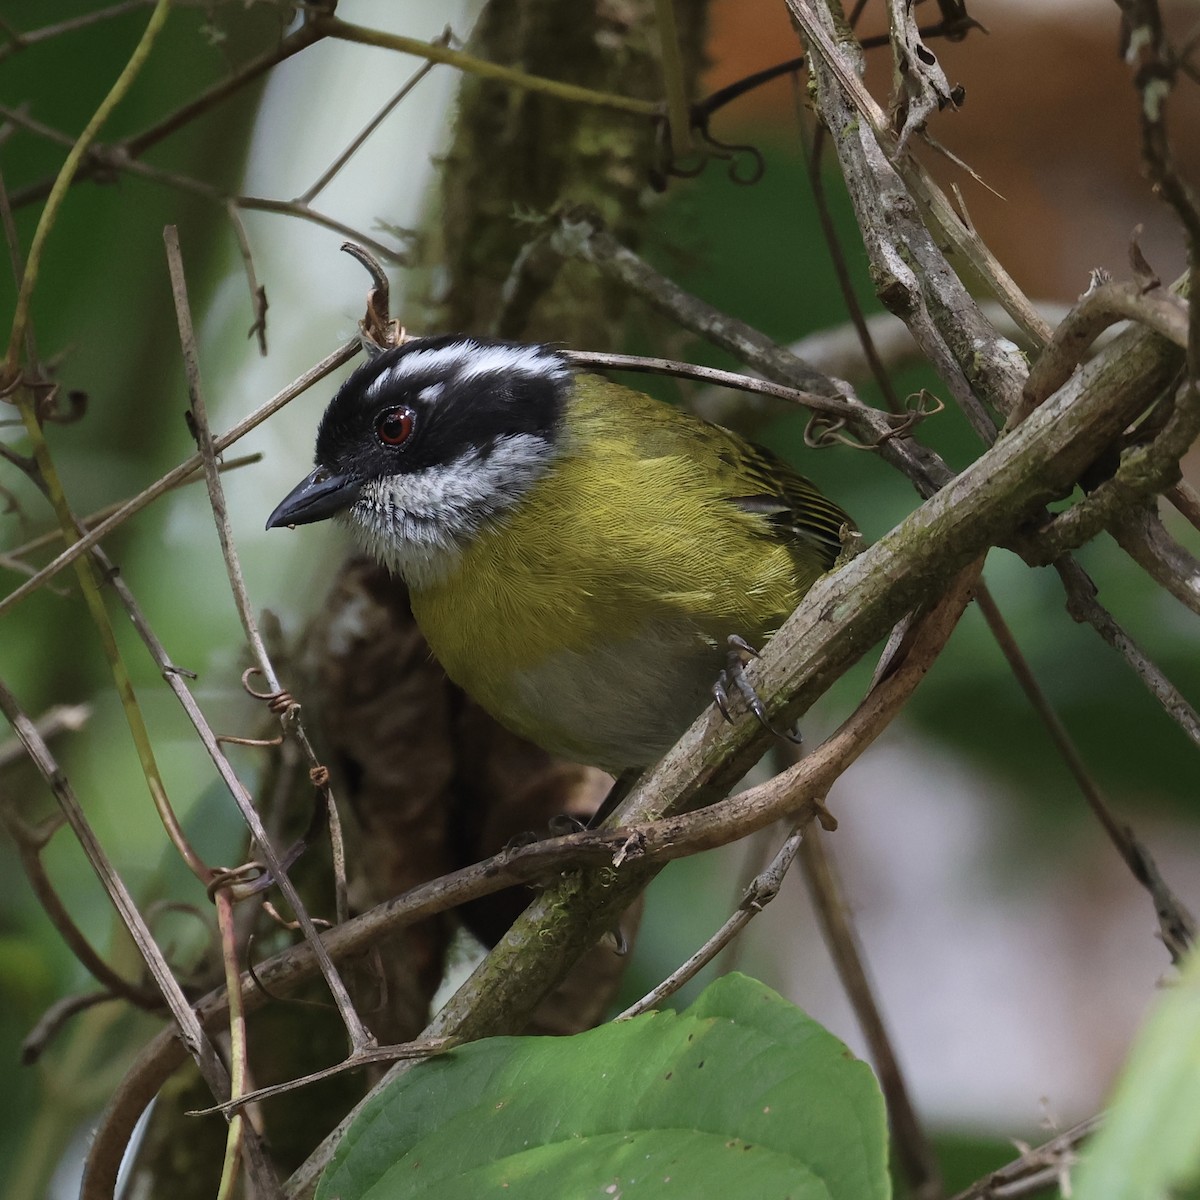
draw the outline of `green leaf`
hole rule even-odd
[[[1075,1200],[1180,1200],[1200,1194],[1200,956],[1193,952],[1176,983],[1169,987],[1138,1037],[1129,1062],[1115,1092],[1108,1119],[1086,1153],[1076,1179]]]
[[[418,1065],[370,1100],[343,1138],[318,1188],[317,1200],[473,1200],[492,1195],[517,1200],[685,1197],[751,1196],[767,1200],[885,1200],[891,1194],[886,1165],[887,1136],[883,1102],[873,1076],[838,1040],[780,996],[748,977],[732,975],[717,980],[684,1013],[658,1012],[567,1038],[496,1038],[474,1043]]]

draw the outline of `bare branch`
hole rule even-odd
[[[1134,877],[1150,894],[1158,917],[1161,936],[1174,963],[1178,964],[1195,939],[1195,921],[1186,907],[1163,880],[1151,856],[1130,827],[1118,821],[1101,791],[1089,772],[1065,727],[1043,692],[987,588],[981,585],[976,596],[976,600],[1010,668],[1096,818]]]
[[[574,365],[616,370],[640,371],[692,379],[715,386],[721,386],[783,399],[818,412],[841,418],[845,421],[860,421],[863,417],[864,404],[837,396],[827,396],[786,386],[735,372],[660,358],[585,351],[568,351],[567,356]],[[891,427],[891,437],[902,430],[907,433],[912,421],[912,413],[880,414]]]
[[[1107,527],[1121,548],[1159,584],[1195,613],[1200,616],[1200,560],[1189,553],[1167,533],[1154,507],[1142,505],[1118,513]]]
[[[137,9],[151,7],[156,0],[122,0],[105,8],[82,14],[29,31],[18,31],[6,28],[7,43],[0,49],[0,62],[15,53],[31,46],[121,15]]]
[[[54,705],[34,721],[34,727],[42,739],[48,742],[66,732],[79,732],[92,717],[93,707],[89,704],[67,705]],[[0,743],[0,771],[27,756],[21,740],[15,737]]]
[[[50,1043],[67,1022],[80,1013],[102,1004],[125,998],[113,992],[105,990],[66,997],[57,1001],[46,1009],[35,1025],[21,1041],[21,1064],[26,1067],[36,1064]]]
[[[776,382],[820,395],[842,398],[843,403],[860,404],[847,387],[821,373],[755,329],[723,313],[680,288],[591,221],[566,218],[554,238],[556,248],[564,255],[582,257],[621,282],[651,305]],[[905,473],[923,495],[929,496],[954,476],[943,460],[911,437],[895,436],[888,415],[863,404],[859,413],[848,424],[864,444],[877,444],[879,455]]]
[[[1065,556],[1052,564],[1062,580],[1068,598],[1067,611],[1075,620],[1092,625],[1106,642],[1120,653],[1171,718],[1196,745],[1200,747],[1200,716],[1159,668],[1110,614],[1095,599],[1097,589],[1094,583],[1075,561]]]
[[[6,797],[0,805],[0,818],[14,843],[32,891],[46,916],[76,959],[113,998],[122,998],[139,1008],[155,1008],[161,1003],[159,992],[124,978],[106,962],[92,946],[72,917],[46,872],[41,856],[43,850],[62,823],[63,818],[52,819],[35,828],[19,818],[12,806],[11,798]],[[42,721],[34,727],[41,735]]]
[[[658,115],[659,107],[656,103],[631,97],[600,92],[573,84],[534,75],[482,59],[446,46],[388,32],[351,24],[331,15],[318,15],[311,21],[312,26],[321,36],[399,51],[437,63],[447,64],[472,75],[505,83],[517,89],[550,95],[567,102],[609,109],[645,118]]]
[[[14,695],[0,681],[0,707],[50,787],[88,859],[145,961],[178,1027],[176,1034],[195,1061],[216,1098],[223,1098],[229,1094],[229,1078],[226,1070],[136,907],[132,897],[97,840],[67,779],[33,724],[21,709]],[[247,1144],[252,1179],[265,1198],[280,1194],[257,1137],[250,1135]]]
[[[1189,484],[1185,482],[1178,482],[1166,491],[1165,495],[1181,515],[1196,529],[1200,531],[1200,494]]]
[[[818,123],[808,146],[806,137],[807,125],[801,113],[797,120],[805,146],[805,164],[824,240],[830,255],[836,279],[856,335],[857,349],[870,368],[871,375],[881,391],[889,412],[900,412],[902,405],[896,393],[889,373],[885,368],[869,323],[856,292],[826,193],[822,164],[823,153],[827,142],[825,126]],[[916,350],[916,344],[906,326],[897,319],[897,323],[903,328],[911,346]],[[804,357],[797,348],[792,349]]]
[[[1060,1195],[1069,1196],[1069,1191],[1063,1184],[1078,1159],[1076,1152],[1079,1146],[1101,1126],[1104,1116],[1099,1115],[1087,1119],[1038,1147],[1024,1150],[1018,1159],[995,1171],[953,1196],[950,1200],[1012,1200],[1041,1191],[1050,1186],[1059,1185]]]
[[[795,858],[805,834],[806,820],[803,825],[796,825],[768,865],[754,877],[746,888],[736,911],[699,949],[647,994],[618,1014],[615,1020],[625,1020],[655,1009],[692,979],[733,941],[759,912],[778,895],[783,879]]]
[[[278,694],[283,690],[263,640],[244,584],[244,578],[234,544],[216,460],[216,449],[208,425],[201,387],[197,354],[177,232],[171,225],[164,232],[187,381],[193,430],[204,465],[211,506],[235,604],[254,657],[272,692]],[[374,1039],[360,1020],[343,981],[325,951],[300,896],[288,876],[244,787],[231,788],[243,817],[271,871],[272,878],[281,889],[316,954],[326,982],[346,1026],[354,1050],[375,1045]],[[296,704],[282,717],[302,746],[313,767],[320,766],[301,723]],[[322,789],[329,800],[327,781]]]
[[[1058,516],[1039,533],[1035,562],[1051,561],[1065,551],[1082,545],[1108,526],[1124,522],[1127,515],[1143,507],[1154,496],[1179,479],[1180,461],[1200,432],[1200,391],[1186,383],[1177,393],[1174,406],[1162,429],[1149,442],[1125,451],[1116,472],[1065,513]],[[1126,539],[1136,539],[1136,529],[1126,524]]]
[[[1081,361],[1087,349],[1106,328],[1121,320],[1134,320],[1156,331],[1182,348],[1187,346],[1188,305],[1161,287],[1147,291],[1138,284],[1107,281],[1094,284],[1059,324],[1047,346],[1030,371],[1018,404],[1009,415],[1010,428],[1062,385]]]
[[[899,1167],[917,1200],[935,1200],[942,1195],[940,1173],[934,1149],[919,1120],[868,973],[863,952],[836,870],[825,848],[821,831],[814,829],[801,848],[801,868],[827,948],[865,1038],[886,1104]]]
[[[165,493],[186,480],[203,465],[198,452],[174,468],[86,532],[31,578],[0,600],[0,615],[8,611],[72,563],[125,521]],[[344,344],[224,434],[214,438],[214,450],[220,453],[244,436],[312,385],[355,356],[362,348],[356,339]]]

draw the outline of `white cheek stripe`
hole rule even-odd
[[[548,470],[555,452],[546,439],[522,433],[498,440],[486,456],[473,449],[451,462],[411,473],[394,475],[369,482],[347,515],[371,552],[417,587],[436,581],[448,571],[460,553],[460,545],[479,531],[480,527],[512,505]]]

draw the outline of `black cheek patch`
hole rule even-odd
[[[471,449],[484,461],[501,439],[527,433],[551,441],[561,421],[564,400],[561,383],[545,377],[520,373],[505,375],[497,374],[462,380],[448,379],[437,401],[418,412],[418,423],[401,469],[414,471],[452,462]]]
[[[414,472],[456,461],[471,449],[485,460],[500,439],[528,433],[551,441],[560,423],[571,376],[565,367],[547,350],[544,374],[521,369],[499,370],[467,378],[461,376],[462,362],[417,371],[368,395],[369,388],[408,354],[462,344],[463,337],[454,335],[417,340],[382,354],[353,373],[332,400],[321,421],[317,434],[316,463],[341,472],[353,471],[363,478]],[[383,446],[375,435],[375,420],[384,409],[405,404],[415,412],[413,435],[400,447]],[[472,339],[482,350],[509,343]],[[421,393],[434,385],[439,389],[431,401],[422,400]]]

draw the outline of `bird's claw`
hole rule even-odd
[[[761,658],[760,652],[743,638],[735,634],[727,636],[727,643],[731,657],[736,659],[740,662],[743,656],[750,658]]]
[[[803,741],[797,728],[784,732],[776,728],[769,719],[764,706],[752,684],[745,678],[745,665],[750,659],[760,657],[759,652],[739,635],[730,635],[727,639],[728,650],[725,668],[720,671],[712,689],[715,704],[725,720],[729,723],[733,722],[729,701],[729,686],[733,686],[762,727],[778,737],[798,745]]]

